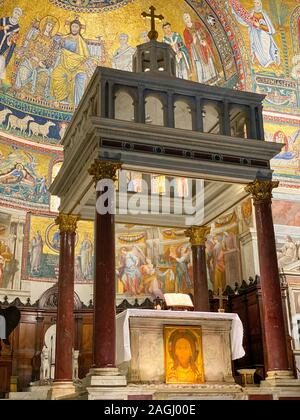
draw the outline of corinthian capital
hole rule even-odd
[[[75,215],[61,214],[56,218],[55,222],[59,227],[61,233],[75,233],[77,229],[77,223],[79,219],[79,216]]]
[[[278,188],[280,182],[276,181],[264,180],[258,180],[258,179],[253,182],[249,184],[244,188],[246,192],[251,194],[255,204],[264,201],[271,200],[273,196],[272,197],[272,192],[274,188]]]
[[[117,171],[121,169],[122,168],[122,164],[121,163],[111,162],[112,161],[95,160],[88,172],[93,177],[96,184],[100,181],[104,179],[109,179],[113,181],[114,183],[117,179]]]
[[[198,227],[200,226],[193,226],[186,230],[185,234],[190,240],[192,246],[204,246],[206,241],[206,238],[210,231],[210,228],[206,226]]]

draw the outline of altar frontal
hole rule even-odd
[[[242,343],[243,339],[243,327],[238,315],[233,314],[169,311],[137,310],[128,310],[117,316],[117,363],[121,370],[126,373],[128,383],[144,383],[192,385],[213,383],[224,384],[234,383],[232,372],[232,361],[243,357],[245,353]]]

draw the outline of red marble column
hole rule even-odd
[[[278,182],[257,180],[246,187],[246,191],[251,193],[254,201],[255,209],[260,270],[262,296],[264,325],[268,372],[287,371],[289,366],[287,353],[286,340],[279,273],[276,248],[275,236],[272,213],[272,189],[278,187]]]
[[[75,241],[78,216],[61,214],[55,222],[59,225],[60,233],[60,254],[59,269],[58,292],[58,303],[56,341],[55,374],[55,382],[73,382],[72,361],[72,354],[74,331],[74,269],[75,247]]]
[[[93,337],[93,367],[97,369],[110,368],[114,368],[116,364],[116,292],[115,269],[115,219],[114,214],[100,214],[96,211],[95,230],[95,270],[94,293],[94,314]],[[102,180],[109,180],[116,181],[118,171],[122,165],[111,162],[101,161],[96,161],[88,173],[94,177],[96,185]],[[102,192],[97,192],[97,199],[101,196]]]
[[[206,262],[206,249],[205,245],[206,239],[206,235],[209,233],[210,229],[206,227],[199,227],[195,226],[190,228],[186,231],[186,235],[190,238],[190,241],[192,246],[193,268],[194,296],[194,303],[195,311],[204,312],[210,312],[208,285]]]

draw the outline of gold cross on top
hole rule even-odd
[[[158,33],[156,30],[155,24],[155,20],[163,21],[164,20],[164,16],[162,15],[155,15],[156,8],[153,6],[149,7],[150,13],[144,12],[141,15],[142,17],[151,19],[151,29],[149,33],[148,34],[149,39],[152,40],[157,40],[158,38]]]

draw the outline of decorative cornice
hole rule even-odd
[[[204,246],[206,241],[206,238],[210,231],[210,228],[206,226],[198,227],[200,226],[193,226],[189,228],[189,229],[185,231],[185,235],[189,238],[192,245],[193,246]]]
[[[77,229],[77,223],[79,219],[79,216],[75,215],[60,214],[56,219],[55,222],[59,227],[61,233],[75,233]]]
[[[259,203],[259,202],[271,200],[273,196],[272,193],[273,189],[278,188],[279,184],[279,181],[264,180],[260,180],[258,179],[253,182],[249,184],[244,188],[246,192],[251,194],[254,201],[254,203]]]
[[[121,169],[122,167],[122,163],[112,162],[111,161],[95,160],[88,172],[93,178],[96,184],[100,181],[104,179],[109,179],[115,182],[117,179],[117,171]]]
[[[52,312],[56,311],[57,303],[58,285],[56,284],[45,292],[43,294],[38,301],[31,305],[30,298],[28,298],[26,304],[22,303],[18,297],[11,302],[8,301],[8,297],[6,295],[2,303],[0,300],[0,311],[12,306],[15,306],[21,309],[19,310],[40,311],[44,311],[40,313],[39,319],[43,321],[43,316],[44,312]],[[134,303],[130,303],[127,299],[123,300],[116,308],[117,313],[120,313],[128,309],[154,309],[154,305],[152,301],[148,298],[143,302],[139,303],[138,299],[135,299]],[[79,311],[88,312],[93,310],[94,306],[92,299],[87,306],[80,299],[77,293],[74,291],[74,310]]]

